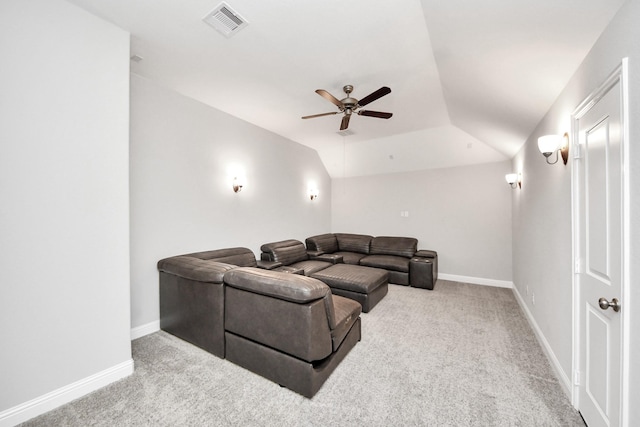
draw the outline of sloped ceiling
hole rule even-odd
[[[69,0],[75,4],[131,32],[132,40],[131,53],[144,59],[130,64],[132,72],[273,132],[317,150],[331,177],[379,174],[496,161],[512,158],[559,94],[623,1],[619,0],[483,0],[411,0],[393,1],[365,0],[327,0],[301,1],[227,0],[227,4],[249,22],[248,26],[228,39],[201,21],[220,1],[216,0]],[[344,98],[343,85],[354,85],[353,97],[360,99],[383,86],[391,87],[392,93],[369,104],[366,109],[393,112],[393,117],[387,120],[361,116],[353,117],[349,126],[352,136],[339,135],[340,114],[302,121],[301,116],[334,111],[338,108],[313,92],[323,88],[339,99]]]

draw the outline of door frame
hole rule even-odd
[[[572,336],[572,352],[571,399],[574,407],[580,410],[579,393],[580,382],[584,381],[583,364],[580,353],[580,339],[581,329],[580,320],[582,307],[579,302],[580,292],[580,282],[578,273],[583,266],[583,261],[579,259],[579,245],[581,244],[579,232],[580,227],[579,204],[580,200],[579,175],[583,166],[579,160],[583,157],[579,143],[579,121],[600,99],[613,85],[620,82],[621,98],[621,113],[622,127],[621,131],[622,169],[622,207],[621,231],[622,235],[621,262],[621,292],[620,299],[622,306],[621,313],[621,339],[620,418],[622,426],[629,426],[629,382],[628,377],[630,358],[629,340],[630,330],[629,296],[630,292],[630,193],[629,170],[629,145],[628,58],[623,58],[620,64],[597,89],[592,92],[571,114],[571,151],[573,155],[571,182],[572,204],[572,256],[573,264],[572,289],[572,309],[573,315]]]

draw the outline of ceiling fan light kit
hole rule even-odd
[[[340,127],[340,131],[344,131],[348,128],[351,116],[355,113],[358,115],[377,118],[388,119],[392,117],[392,113],[367,110],[360,110],[360,108],[390,93],[392,89],[384,86],[359,100],[350,96],[354,88],[352,85],[344,85],[343,90],[347,96],[340,101],[324,89],[318,89],[315,92],[338,107],[339,111],[303,116],[302,119],[307,119],[343,113],[343,116]]]

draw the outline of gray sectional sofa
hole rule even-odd
[[[160,328],[219,357],[224,358],[309,398],[315,394],[340,362],[361,338],[360,313],[369,311],[388,293],[388,282],[432,289],[437,277],[437,252],[416,250],[417,240],[403,237],[376,237],[354,234],[323,234],[306,239],[306,246],[298,240],[288,240],[262,245],[261,259],[257,261],[251,249],[239,247],[192,253],[163,259],[158,262],[160,295]]]
[[[329,256],[341,257],[344,263],[384,269],[389,272],[389,283],[423,288],[432,290],[437,280],[438,268],[437,251],[417,249],[417,239],[408,237],[372,236],[360,234],[336,233],[330,233],[310,237],[305,240],[307,251],[311,260],[320,259],[325,259]]]
[[[158,262],[160,277],[160,325],[162,329],[219,357],[226,359],[309,398],[315,394],[340,362],[361,338],[360,315],[362,306],[356,301],[332,294],[330,288],[319,280],[301,275],[259,268],[252,251],[246,248],[230,248],[165,258]]]
[[[388,293],[388,272],[384,269],[365,267],[357,265],[344,264],[341,257],[336,255],[316,256],[311,259],[304,244],[297,240],[290,239],[283,241],[268,243],[261,246],[261,262],[274,262],[280,266],[275,268],[276,271],[285,271],[300,274],[318,279],[330,286],[334,294],[353,299],[361,303],[363,312],[368,312]]]

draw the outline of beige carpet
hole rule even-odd
[[[391,285],[388,295],[369,313],[363,314],[363,337],[314,398],[310,400],[163,332],[155,333],[132,342],[136,369],[134,375],[24,424],[31,426],[408,426],[584,426],[580,416],[571,406],[510,290],[439,280],[434,291]]]

